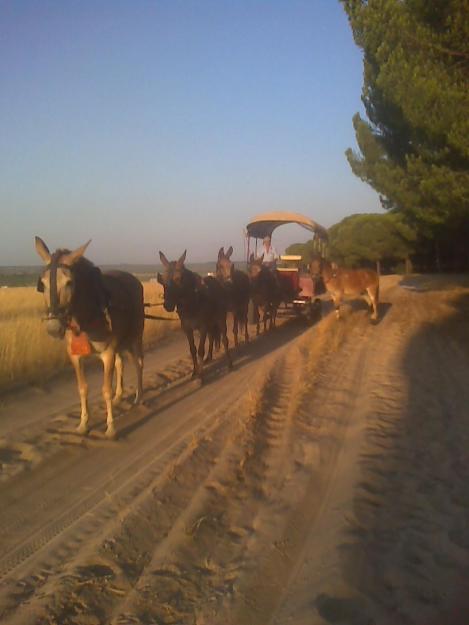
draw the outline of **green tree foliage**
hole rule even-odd
[[[295,243],[287,247],[285,251],[286,255],[301,255],[305,263],[307,263],[316,255],[320,252],[319,246],[317,240],[312,239],[304,243]]]
[[[355,174],[374,188],[380,195],[384,206],[400,211],[418,231],[421,238],[431,238],[458,232],[469,217],[469,0],[341,0],[348,15],[356,43],[364,51],[364,82],[362,96],[368,121],[356,114],[353,120],[359,151],[347,150],[346,155]]]
[[[329,237],[328,256],[340,264],[352,267],[374,264],[379,265],[384,262],[391,266],[408,259],[414,250],[416,235],[414,231],[406,222],[402,215],[395,213],[385,213],[383,214],[357,214],[347,217],[340,222],[329,228],[328,233]],[[305,262],[309,262],[314,256],[321,252],[318,248],[318,241],[310,240],[305,243],[296,243],[289,246],[286,250],[286,254],[297,254],[302,256]]]
[[[358,214],[347,217],[343,220],[329,229],[329,256],[340,264],[353,267],[368,264],[375,264],[379,267],[383,261],[392,265],[399,261],[408,259],[413,250],[416,236],[414,232],[405,222],[402,216],[393,213],[385,214]]]

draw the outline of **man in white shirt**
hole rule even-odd
[[[263,265],[274,269],[276,268],[276,263],[279,256],[275,248],[271,244],[271,236],[266,236],[263,240]]]

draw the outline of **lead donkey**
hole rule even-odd
[[[337,318],[340,319],[340,305],[344,297],[364,297],[371,311],[371,320],[378,320],[379,288],[379,276],[375,271],[367,269],[353,269],[343,268],[322,258],[314,258],[310,264],[310,272],[313,278],[322,277],[326,290],[331,294],[334,304]]]
[[[136,404],[142,398],[143,349],[142,342],[144,323],[143,287],[139,280],[129,273],[121,271],[103,272],[83,256],[89,242],[75,250],[59,249],[51,254],[43,240],[36,236],[35,243],[36,249],[46,266],[38,281],[37,289],[44,294],[47,312],[46,321],[47,332],[55,338],[65,338],[68,355],[75,369],[81,404],[81,416],[78,432],[85,435],[88,431],[88,388],[84,373],[83,358],[96,353],[103,362],[104,374],[102,390],[107,412],[107,425],[106,436],[115,437],[112,403],[120,400],[123,393],[123,352],[129,352],[135,365],[137,374]],[[117,380],[114,401],[112,397],[112,384],[114,368]]]

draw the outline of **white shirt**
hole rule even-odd
[[[263,263],[271,263],[275,262],[278,258],[278,254],[275,248],[271,245],[268,251],[267,251],[265,246],[263,246],[263,250],[262,250],[264,255],[263,259]]]

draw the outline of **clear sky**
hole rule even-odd
[[[213,260],[220,245],[234,245],[236,258],[243,257],[243,226],[257,213],[274,210],[288,210],[304,213],[327,227],[352,213],[380,210],[378,196],[352,174],[343,152],[348,147],[356,147],[351,116],[361,108],[362,61],[340,2],[334,0],[79,0],[25,0],[0,3],[0,192],[1,228],[0,264],[37,264],[33,235],[40,234],[51,248],[77,246],[92,237],[88,255],[94,262],[155,262],[158,248],[173,258],[187,248],[189,261]],[[273,243],[281,250],[288,243],[308,239],[307,232],[289,227],[278,232]]]

